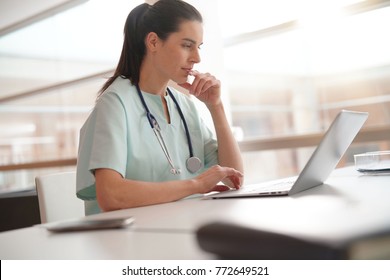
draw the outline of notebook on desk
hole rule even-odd
[[[227,191],[211,195],[204,197],[207,199],[221,199],[228,198],[251,197],[277,196],[292,195],[323,184],[330,174],[335,168],[345,152],[348,148],[368,117],[368,113],[342,110],[336,117],[330,126],[298,177],[295,177],[258,184],[245,186],[238,190]]]

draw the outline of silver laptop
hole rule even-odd
[[[335,168],[342,157],[365,122],[368,117],[368,112],[358,112],[342,110],[337,116],[330,126],[302,171],[298,177],[293,177],[285,179],[272,181],[264,183],[245,186],[238,190],[227,191],[207,196],[204,198],[214,199],[248,197],[275,196],[292,195],[317,186],[323,184],[330,174]]]

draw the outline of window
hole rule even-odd
[[[201,1],[188,1],[200,10],[205,20],[205,43],[202,47],[202,62],[197,69],[213,73],[222,80],[227,111],[237,137],[243,144],[246,140],[277,138],[309,133],[323,133],[340,109],[369,111],[368,127],[381,126],[390,127],[390,42],[387,38],[387,28],[390,24],[390,1],[324,0],[284,0],[266,1],[252,0],[230,1],[219,0]],[[0,166],[35,161],[75,158],[77,154],[79,129],[94,105],[97,92],[116,65],[121,50],[123,26],[130,9],[144,1],[119,0],[114,3],[104,0],[90,0],[69,10],[0,37],[0,158]],[[298,174],[314,147],[293,149],[289,148],[263,149],[260,144],[259,150],[244,151],[246,183]],[[0,186],[8,188],[33,185],[34,177],[41,171],[34,170],[21,174],[0,172]],[[353,145],[341,164],[351,163],[353,153],[369,150],[390,149],[388,140]]]
[[[371,114],[366,126],[390,125],[390,85],[389,81],[390,57],[390,43],[386,35],[390,20],[390,9],[387,1],[324,1],[244,1],[239,3],[219,1],[222,33],[224,37],[224,60],[231,105],[232,123],[242,131],[242,139],[282,137],[299,134],[323,132],[341,109],[368,111]],[[256,151],[245,153],[246,173],[248,182],[296,174],[302,168],[313,148],[285,149],[275,151]],[[373,144],[350,147],[349,153],[368,150],[389,149],[389,141]],[[353,157],[347,155],[349,161]]]
[[[93,107],[98,91],[117,63],[122,45],[123,25],[130,10],[144,1],[132,1],[120,0],[115,2],[100,0],[91,0],[70,9],[2,36],[0,42],[0,165],[5,166],[36,162],[73,158],[77,156],[79,130]],[[34,184],[34,178],[42,172],[53,172],[55,170],[29,169],[13,171],[0,172],[0,190],[31,188]],[[64,170],[75,167],[74,166],[58,168]]]

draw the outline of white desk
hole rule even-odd
[[[212,221],[226,221],[261,229],[325,240],[337,240],[364,233],[390,227],[390,176],[363,176],[351,168],[335,170],[325,184],[290,197],[249,198],[241,199],[207,200],[196,198],[158,205],[123,210],[100,214],[102,216],[135,216],[135,224],[128,229],[60,234],[50,234],[44,229],[35,227],[0,233],[0,259],[164,259],[198,259],[213,258],[213,256],[200,250],[195,239],[195,232],[201,226]]]
[[[135,231],[131,228],[110,230],[104,230],[89,232],[67,233],[54,234],[41,227],[32,227],[0,233],[0,259],[5,260],[32,259],[43,260],[47,259],[76,260],[89,259],[87,260],[110,259],[116,260],[133,259],[141,260],[150,259],[180,259],[185,260],[208,259],[212,259],[214,256],[203,251],[198,247],[194,234],[182,232],[177,233],[171,232]]]

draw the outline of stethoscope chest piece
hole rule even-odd
[[[161,129],[155,117],[151,113],[143,97],[140,89],[138,85],[136,85],[137,91],[141,101],[145,109],[147,117],[151,127],[152,128],[159,143],[166,157],[171,168],[171,174],[177,175],[181,173],[180,168],[175,168],[173,161],[170,156],[166,145],[164,140],[161,134]],[[202,165],[201,160],[197,157],[193,156],[193,150],[190,136],[186,121],[178,103],[171,91],[167,88],[168,93],[174,102],[176,106],[183,123],[185,129],[189,150],[189,157],[186,162],[186,166],[188,171],[192,173],[196,173],[200,170]]]
[[[186,162],[186,166],[188,170],[192,173],[195,173],[200,170],[202,164],[200,159],[194,156],[189,158],[188,158]]]

